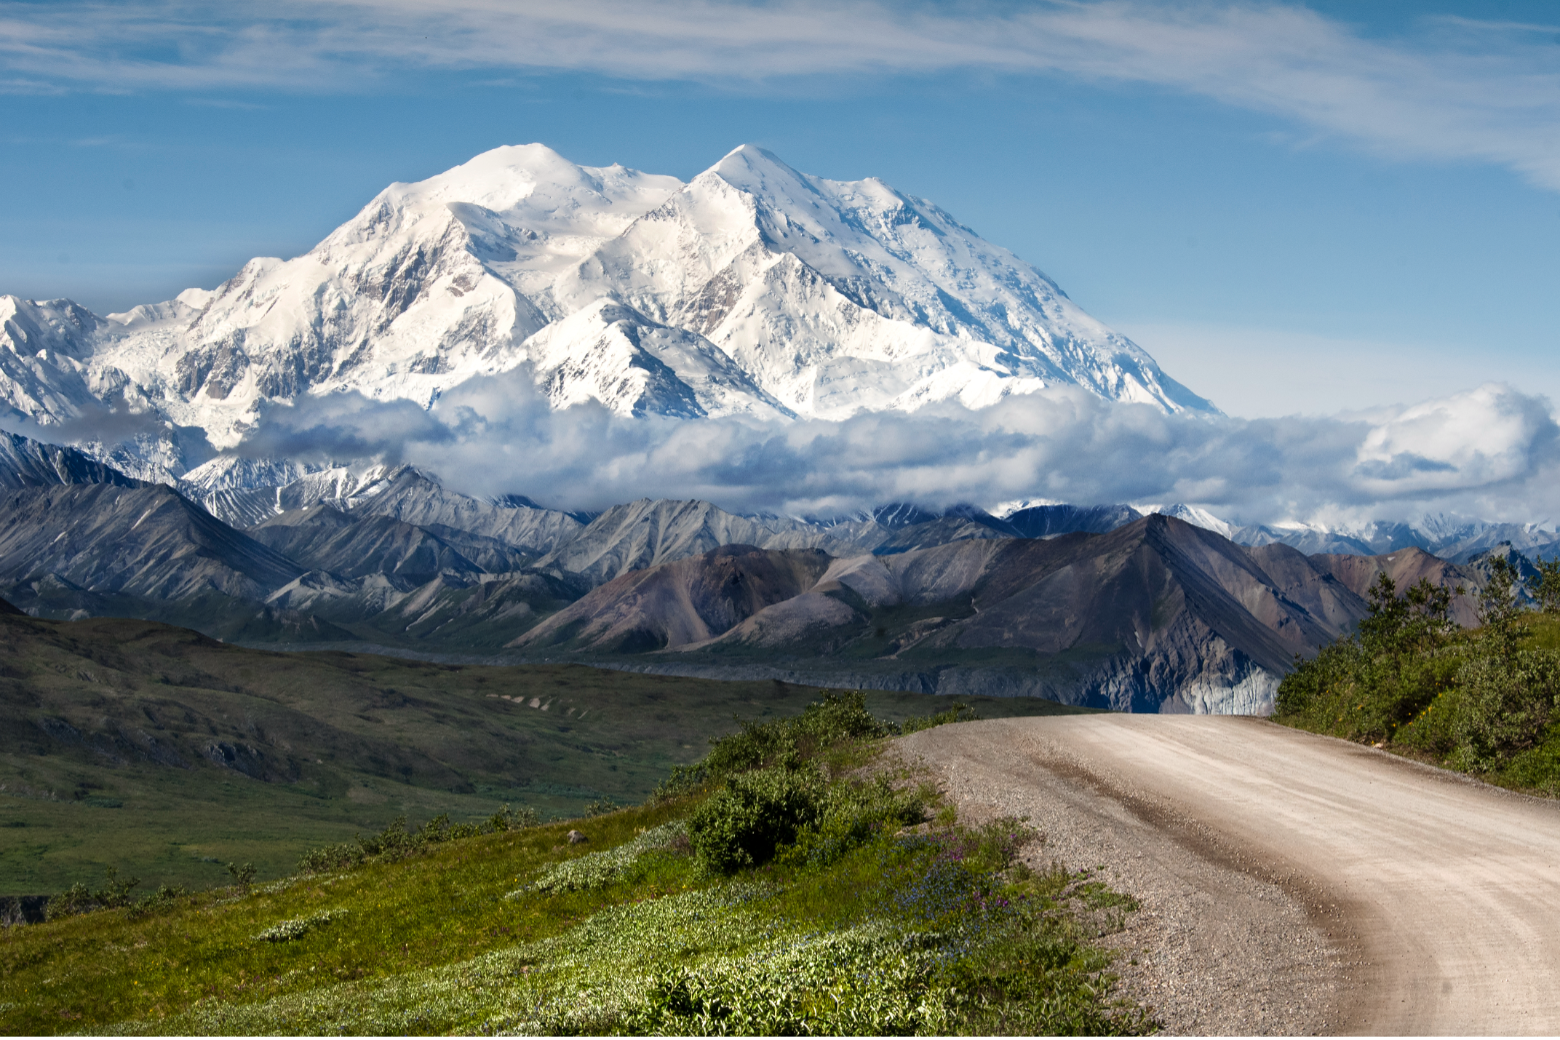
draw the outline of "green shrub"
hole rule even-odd
[[[956,722],[979,720],[980,716],[964,703],[956,701],[945,711],[895,724],[873,717],[865,706],[865,696],[860,690],[837,693],[825,690],[819,700],[807,706],[801,716],[758,723],[738,720],[739,732],[710,740],[711,750],[704,760],[692,765],[676,766],[652,793],[651,803],[659,803],[697,791],[732,774],[774,765],[795,766],[834,748]]]
[[[1515,753],[1536,746],[1548,727],[1560,695],[1560,655],[1547,651],[1518,651],[1510,657],[1479,657],[1467,663],[1457,675],[1462,697],[1452,726],[1455,743],[1454,761],[1461,768],[1473,771],[1488,771]]]
[[[116,867],[110,866],[105,869],[105,882],[102,888],[95,891],[78,882],[65,891],[50,898],[45,907],[45,920],[53,920],[99,910],[127,907],[133,903],[130,892],[140,884],[140,878],[119,879]]]
[[[837,745],[889,736],[894,728],[871,715],[865,706],[864,693],[854,691],[838,694],[826,690],[820,700],[808,705],[801,716],[762,723],[742,722],[740,732],[712,740],[712,750],[701,764],[708,778],[717,779],[728,774],[789,761],[794,762],[815,756],[820,751]]]
[[[529,807],[513,812],[507,805],[481,823],[451,824],[446,813],[432,818],[415,831],[406,831],[406,817],[398,817],[378,834],[367,837],[359,836],[353,842],[321,847],[306,852],[300,860],[299,871],[309,874],[347,868],[364,862],[395,860],[429,846],[488,833],[517,830],[538,825],[539,815]]]
[[[1393,738],[1395,742],[1439,757],[1450,755],[1458,745],[1455,727],[1461,709],[1462,691],[1453,684],[1442,691],[1412,719],[1398,730]]]
[[[944,935],[903,932],[884,923],[875,922],[845,931],[800,937],[747,956],[716,958],[695,967],[675,966],[655,976],[641,1005],[623,1016],[629,1032],[654,1035],[839,1036],[946,1034],[954,1024],[956,993],[936,980],[940,963],[946,956]]]
[[[851,849],[886,831],[896,830],[905,825],[918,823],[926,818],[929,791],[897,788],[887,777],[880,774],[864,781],[838,781],[828,787],[814,821],[800,828],[792,845],[782,853],[786,862],[823,866],[833,863]]]
[[[769,862],[779,847],[794,842],[800,830],[819,819],[825,798],[825,781],[816,769],[779,766],[728,776],[724,788],[698,807],[688,819],[688,838],[702,865],[720,875]]]
[[[968,721],[979,721],[981,717],[975,710],[962,702],[956,701],[947,710],[930,715],[907,718],[899,727],[899,733],[908,734],[946,724]]]
[[[1444,619],[1450,590],[1435,590],[1422,581],[1400,599],[1384,575],[1371,590],[1371,612],[1356,634],[1323,648],[1311,661],[1300,661],[1279,686],[1275,720],[1352,740],[1396,744],[1432,755],[1448,767],[1485,774],[1500,783],[1560,791],[1560,660],[1553,619],[1521,608],[1521,581],[1508,559],[1494,558],[1490,583],[1479,593],[1482,628],[1470,633],[1451,632]],[[1560,564],[1544,567],[1537,594],[1547,604],[1560,595]]]
[[[127,916],[134,918],[147,916],[172,909],[191,893],[182,886],[162,885],[155,891],[146,895],[127,909]]]

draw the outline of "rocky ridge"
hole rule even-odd
[[[1413,547],[1378,556],[1305,554],[1280,543],[1244,547],[1218,533],[1161,513],[1143,517],[1130,507],[1025,506],[1001,518],[967,505],[935,513],[906,503],[830,520],[734,515],[705,502],[640,500],[589,517],[545,509],[517,496],[485,501],[456,493],[411,466],[307,468],[225,458],[200,468],[179,489],[134,481],[76,452],[14,437],[0,463],[0,595],[42,616],[131,615],[191,625],[215,635],[258,642],[355,640],[433,651],[561,655],[637,668],[931,692],[1029,695],[1136,711],[1262,711],[1291,660],[1344,633],[1365,614],[1364,593],[1382,571],[1403,586],[1423,578],[1473,591],[1486,579],[1488,562],[1462,568]],[[1475,623],[1470,599],[1456,605],[1460,622]],[[287,481],[276,486],[233,487],[265,479]],[[225,523],[201,505],[230,510]]]

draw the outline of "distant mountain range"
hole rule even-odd
[[[256,427],[265,406],[346,390],[427,406],[464,381],[528,366],[538,390],[555,409],[592,399],[623,415],[842,418],[861,411],[908,410],[955,398],[974,409],[1051,385],[1077,385],[1111,400],[1144,402],[1167,411],[1212,411],[1211,405],[1165,375],[1145,351],[1083,312],[1050,279],[1006,250],[987,242],[931,203],[899,192],[878,180],[832,181],[800,173],[760,148],[743,145],[688,183],[620,167],[579,167],[540,144],[495,149],[424,182],[392,185],[308,253],[290,260],[258,257],[215,290],[189,289],[172,300],[101,318],[69,300],[33,301],[0,295],[0,408],[45,426],[118,409],[158,420],[111,455],[126,472],[153,479],[179,478]]]
[[[905,690],[1027,695],[1128,710],[1261,711],[1292,660],[1346,631],[1365,614],[1364,592],[1381,571],[1402,583],[1424,577],[1473,592],[1485,581],[1489,553],[1517,554],[1542,538],[1532,528],[1519,548],[1495,525],[1444,526],[1463,562],[1442,559],[1413,544],[1384,552],[1306,553],[1282,542],[1285,529],[1216,530],[1217,518],[1179,506],[1147,515],[1127,506],[1028,505],[1000,517],[970,506],[934,512],[907,503],[828,520],[736,515],[701,501],[639,500],[590,515],[547,510],[517,496],[487,501],[456,493],[413,467],[344,467],[308,473],[302,466],[220,460],[196,470],[178,487],[137,481],[72,449],[5,434],[0,445],[0,596],[36,616],[124,615],[183,624],[222,638],[251,642],[379,645],[421,652],[570,658],[639,669]],[[1461,623],[1474,623],[1472,599],[1463,595],[1455,606]]]

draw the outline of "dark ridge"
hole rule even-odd
[[[1011,514],[1006,521],[1020,536],[1028,538],[1044,538],[1075,532],[1103,534],[1141,518],[1138,511],[1127,505],[1080,506],[1062,504],[1027,508]]]

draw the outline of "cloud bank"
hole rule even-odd
[[[1152,85],[1279,117],[1390,156],[1480,161],[1504,166],[1549,189],[1560,190],[1560,25],[1525,25],[1441,17],[1420,20],[1410,37],[1376,40],[1300,6],[1272,3],[1104,1],[1094,2],[892,4],[869,0],[738,2],[685,0],[276,0],[265,5],[198,4],[176,0],[128,0],[119,4],[58,0],[47,4],[0,3],[0,91],[53,93],[63,89],[359,89],[404,68],[590,72],[631,79],[680,79],[747,83],[832,75],[921,74],[963,70],[1064,76],[1085,81]]]
[[[1245,522],[1408,518],[1430,511],[1464,512],[1492,519],[1538,521],[1554,515],[1560,503],[1560,431],[1546,401],[1498,383],[1421,404],[1330,418],[1239,419],[1165,415],[1150,407],[1107,402],[1075,388],[1054,388],[975,412],[956,405],[930,407],[917,412],[863,414],[844,421],[759,424],[746,420],[624,418],[592,404],[552,411],[524,369],[452,388],[426,413],[405,402],[375,402],[354,394],[335,394],[270,408],[241,453],[341,461],[371,456],[421,466],[456,488],[478,495],[521,493],[552,507],[590,509],[639,498],[702,498],[734,511],[831,516],[900,500],[936,505],[1042,499],[1080,503],[1189,501]]]

